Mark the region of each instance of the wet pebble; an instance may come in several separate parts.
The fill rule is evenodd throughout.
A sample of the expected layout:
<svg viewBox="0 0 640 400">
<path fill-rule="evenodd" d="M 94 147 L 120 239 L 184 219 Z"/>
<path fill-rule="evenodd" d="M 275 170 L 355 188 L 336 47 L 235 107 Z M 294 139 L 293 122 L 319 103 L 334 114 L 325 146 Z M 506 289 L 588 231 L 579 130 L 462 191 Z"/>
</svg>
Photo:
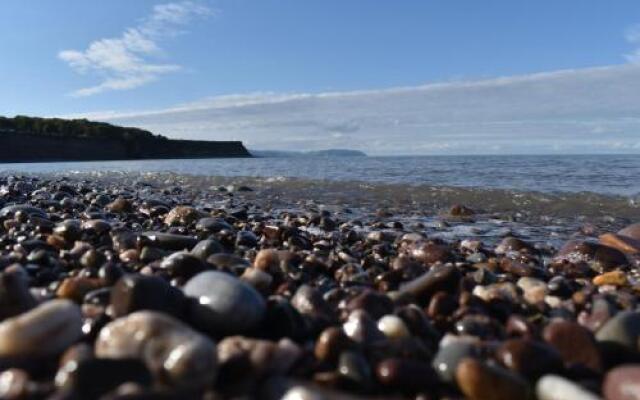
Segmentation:
<svg viewBox="0 0 640 400">
<path fill-rule="evenodd" d="M 264 299 L 254 288 L 229 274 L 215 271 L 206 271 L 195 276 L 187 282 L 184 288 L 184 293 L 188 296 L 196 299 L 202 307 L 193 310 L 195 319 L 200 324 L 207 327 L 209 332 L 217 332 L 221 334 L 235 334 L 248 332 L 258 326 L 265 314 L 266 306 Z"/>
<path fill-rule="evenodd" d="M 46 356 L 54 355 L 61 352 L 81 337 L 82 318 L 80 308 L 69 300 L 50 300 L 29 311 L 14 317 L 6 319 L 0 324 L 0 358 L 20 358 Z"/>
<path fill-rule="evenodd" d="M 95 343 L 95 353 L 97 357 L 111 359 L 124 359 L 135 358 L 143 361 L 156 380 L 170 385 L 194 387 L 203 387 L 213 383 L 217 375 L 217 362 L 216 347 L 214 343 L 204 335 L 198 333 L 172 317 L 153 311 L 138 311 L 127 316 L 119 318 L 103 327 Z"/>
</svg>

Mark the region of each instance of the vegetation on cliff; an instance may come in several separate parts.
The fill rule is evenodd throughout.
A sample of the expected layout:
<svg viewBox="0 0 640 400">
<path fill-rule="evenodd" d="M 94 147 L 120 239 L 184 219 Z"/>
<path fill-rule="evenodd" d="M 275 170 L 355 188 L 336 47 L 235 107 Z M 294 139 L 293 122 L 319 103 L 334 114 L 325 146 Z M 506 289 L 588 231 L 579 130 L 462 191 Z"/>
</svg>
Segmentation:
<svg viewBox="0 0 640 400">
<path fill-rule="evenodd" d="M 122 127 L 100 122 L 95 122 L 84 119 L 67 120 L 56 118 L 40 118 L 21 116 L 12 118 L 0 117 L 0 162 L 71 161 L 154 159 L 187 158 L 248 157 L 252 156 L 240 141 L 210 141 L 171 139 L 138 128 Z"/>
<path fill-rule="evenodd" d="M 108 123 L 90 121 L 86 119 L 75 119 L 45 118 L 31 117 L 19 115 L 13 118 L 9 118 L 0 116 L 0 132 L 10 132 L 34 134 L 38 135 L 54 137 L 75 138 L 108 138 L 112 139 L 117 138 L 128 141 L 133 140 L 148 139 L 168 140 L 163 136 L 154 134 L 148 131 L 137 128 L 116 126 Z"/>
</svg>

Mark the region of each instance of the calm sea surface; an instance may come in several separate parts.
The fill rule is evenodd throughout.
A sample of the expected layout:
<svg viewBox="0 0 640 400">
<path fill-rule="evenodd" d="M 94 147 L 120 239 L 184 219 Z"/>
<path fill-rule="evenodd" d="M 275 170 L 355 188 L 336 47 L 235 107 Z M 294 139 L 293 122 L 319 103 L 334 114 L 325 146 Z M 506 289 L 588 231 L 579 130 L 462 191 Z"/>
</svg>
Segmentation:
<svg viewBox="0 0 640 400">
<path fill-rule="evenodd" d="M 537 191 L 549 193 L 564 192 L 590 192 L 634 196 L 640 194 L 640 156 L 626 155 L 582 155 L 578 156 L 433 156 L 411 157 L 348 157 L 284 158 L 156 160 L 132 161 L 0 164 L 0 173 L 43 173 L 126 172 L 169 172 L 181 174 L 214 176 L 279 177 L 291 177 L 315 180 L 344 181 L 357 181 L 415 185 L 424 185 L 511 189 L 520 191 Z"/>
</svg>

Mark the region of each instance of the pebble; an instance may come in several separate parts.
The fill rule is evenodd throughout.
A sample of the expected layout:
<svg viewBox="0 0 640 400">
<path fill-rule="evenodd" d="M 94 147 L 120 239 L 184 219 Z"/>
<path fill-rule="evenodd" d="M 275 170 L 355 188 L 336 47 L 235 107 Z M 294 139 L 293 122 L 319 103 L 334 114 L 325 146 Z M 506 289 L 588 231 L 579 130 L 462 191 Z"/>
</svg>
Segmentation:
<svg viewBox="0 0 640 400">
<path fill-rule="evenodd" d="M 515 372 L 529 380 L 534 381 L 544 374 L 561 372 L 563 368 L 563 361 L 559 352 L 555 349 L 547 344 L 529 339 L 509 339 L 502 343 L 496 352 L 496 358 L 507 368 Z"/>
<path fill-rule="evenodd" d="M 165 250 L 172 250 L 176 251 L 185 250 L 187 251 L 192 249 L 199 241 L 193 237 L 184 235 L 156 232 L 146 232 L 141 235 L 142 243 Z"/>
<path fill-rule="evenodd" d="M 426 304 L 432 295 L 439 291 L 452 291 L 458 284 L 460 277 L 459 271 L 454 266 L 435 266 L 422 276 L 402 285 L 399 290 L 398 296 L 401 298 L 414 298 L 424 304 Z"/>
<path fill-rule="evenodd" d="M 607 233 L 599 236 L 599 243 L 616 249 L 624 253 L 629 254 L 636 254 L 640 252 L 640 240 L 619 234 L 611 233 Z"/>
<path fill-rule="evenodd" d="M 249 332 L 260 324 L 266 312 L 266 304 L 262 296 L 252 287 L 232 275 L 215 271 L 207 271 L 199 274 L 190 279 L 184 287 L 184 293 L 188 296 L 196 299 L 203 307 L 198 308 L 194 313 L 194 318 L 203 326 L 208 327 L 207 331 L 229 335 Z"/>
<path fill-rule="evenodd" d="M 582 400 L 601 400 L 601 398 L 595 394 L 587 390 L 575 383 L 561 376 L 549 374 L 544 376 L 536 382 L 535 392 L 538 400 L 567 400 L 571 399 Z"/>
<path fill-rule="evenodd" d="M 186 314 L 187 306 L 187 301 L 182 291 L 169 285 L 166 281 L 159 277 L 155 276 L 147 276 L 130 274 L 124 276 L 118 280 L 111 290 L 110 301 L 112 312 L 115 317 L 121 317 L 136 311 L 145 310 L 161 311 L 168 314 L 176 317 L 180 317 Z"/>
<path fill-rule="evenodd" d="M 412 392 L 428 391 L 434 387 L 437 383 L 437 376 L 435 372 L 429 364 L 423 361 L 408 359 L 392 358 L 394 359 L 386 359 L 377 364 L 375 372 L 378 381 L 384 386 L 394 390 Z"/>
<path fill-rule="evenodd" d="M 60 388 L 68 390 L 75 395 L 83 399 L 96 399 L 121 385 L 124 382 L 135 383 L 142 386 L 150 386 L 152 382 L 152 378 L 150 373 L 145 364 L 141 360 L 130 358 L 115 359 L 105 358 L 91 358 L 79 361 L 67 367 L 68 370 L 63 379 L 58 379 L 56 383 L 58 384 Z"/>
<path fill-rule="evenodd" d="M 395 315 L 385 315 L 379 319 L 377 323 L 377 328 L 383 333 L 390 339 L 403 339 L 411 336 L 411 333 L 403 320 L 399 317 Z"/>
<path fill-rule="evenodd" d="M 606 400 L 640 400 L 640 364 L 632 364 L 614 368 L 607 373 L 604 380 L 602 390 L 604 396 Z"/>
<path fill-rule="evenodd" d="M 50 300 L 26 312 L 14 317 L 6 319 L 0 324 L 0 357 L 14 358 L 39 357 L 56 355 L 78 340 L 82 335 L 82 319 L 80 308 L 69 300 Z"/>
<path fill-rule="evenodd" d="M 557 321 L 547 325 L 543 331 L 543 339 L 559 352 L 566 366 L 578 364 L 582 365 L 595 371 L 600 371 L 602 367 L 602 362 L 600 352 L 592 333 L 585 328 L 574 322 L 570 321 Z"/>
<path fill-rule="evenodd" d="M 95 353 L 98 358 L 117 359 L 137 358 L 143 361 L 156 380 L 169 385 L 188 387 L 204 387 L 213 383 L 217 375 L 217 363 L 216 346 L 214 342 L 175 319 L 167 315 L 153 311 L 138 311 L 110 322 L 100 332 L 95 344 Z"/>
<path fill-rule="evenodd" d="M 198 257 L 187 252 L 176 252 L 163 259 L 159 266 L 160 269 L 165 271 L 170 277 L 179 277 L 183 279 L 188 279 L 207 269 L 207 267 Z"/>
<path fill-rule="evenodd" d="M 436 372 L 442 381 L 450 383 L 454 382 L 455 378 L 455 372 L 461 360 L 470 357 L 479 356 L 479 349 L 477 344 L 471 342 L 458 340 L 442 346 L 440 348 L 433 359 L 432 364 L 433 368 Z"/>
<path fill-rule="evenodd" d="M 181 225 L 188 225 L 199 220 L 203 216 L 201 212 L 192 207 L 188 206 L 177 206 L 169 211 L 164 220 L 165 224 L 170 226 Z"/>
<path fill-rule="evenodd" d="M 202 261 L 206 261 L 208 257 L 214 254 L 222 253 L 224 250 L 223 246 L 216 240 L 212 239 L 208 239 L 201 241 L 191 249 L 191 254 L 198 258 Z"/>
<path fill-rule="evenodd" d="M 619 286 L 626 286 L 629 282 L 625 273 L 619 270 L 607 272 L 593 278 L 593 283 L 598 286 L 608 285 Z"/>
<path fill-rule="evenodd" d="M 457 366 L 455 375 L 458 386 L 468 399 L 473 400 L 508 400 L 521 399 L 525 400 L 531 398 L 530 390 L 526 382 L 517 375 L 513 374 L 508 371 L 498 367 L 485 364 L 478 360 L 470 358 L 464 358 Z"/>
<path fill-rule="evenodd" d="M 640 312 L 628 311 L 621 311 L 608 320 L 596 333 L 596 339 L 600 342 L 613 343 L 630 349 L 637 350 L 638 348 L 638 339 L 640 336 Z"/>
<path fill-rule="evenodd" d="M 0 275 L 0 321 L 10 317 L 14 317 L 31 309 L 36 306 L 36 300 L 28 289 L 29 278 L 24 268 L 17 264 L 7 267 Z"/>
<path fill-rule="evenodd" d="M 342 352 L 355 347 L 355 343 L 349 338 L 341 328 L 335 327 L 329 327 L 320 334 L 316 342 L 314 349 L 314 355 L 319 361 L 329 363 L 335 363 Z"/>
<path fill-rule="evenodd" d="M 548 292 L 547 285 L 544 281 L 535 278 L 529 277 L 522 277 L 517 281 L 517 286 L 522 289 L 524 293 L 523 298 L 530 304 L 538 304 L 543 302 Z"/>
</svg>

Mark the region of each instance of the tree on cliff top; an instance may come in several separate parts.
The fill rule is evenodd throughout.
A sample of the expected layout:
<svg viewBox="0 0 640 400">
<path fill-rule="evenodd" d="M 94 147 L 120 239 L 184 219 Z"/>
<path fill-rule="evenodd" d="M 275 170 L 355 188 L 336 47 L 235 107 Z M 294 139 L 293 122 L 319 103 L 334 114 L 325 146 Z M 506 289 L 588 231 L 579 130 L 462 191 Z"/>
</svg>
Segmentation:
<svg viewBox="0 0 640 400">
<path fill-rule="evenodd" d="M 0 116 L 0 132 L 5 131 L 38 135 L 71 138 L 118 138 L 128 141 L 156 139 L 161 140 L 166 140 L 166 136 L 156 135 L 148 131 L 142 129 L 129 127 L 121 127 L 102 122 L 96 122 L 85 119 L 75 119 L 71 120 L 56 118 L 40 118 L 19 115 L 13 118 L 9 118 Z"/>
</svg>

